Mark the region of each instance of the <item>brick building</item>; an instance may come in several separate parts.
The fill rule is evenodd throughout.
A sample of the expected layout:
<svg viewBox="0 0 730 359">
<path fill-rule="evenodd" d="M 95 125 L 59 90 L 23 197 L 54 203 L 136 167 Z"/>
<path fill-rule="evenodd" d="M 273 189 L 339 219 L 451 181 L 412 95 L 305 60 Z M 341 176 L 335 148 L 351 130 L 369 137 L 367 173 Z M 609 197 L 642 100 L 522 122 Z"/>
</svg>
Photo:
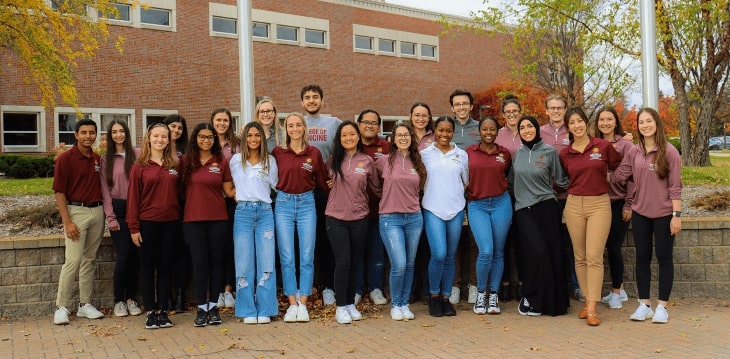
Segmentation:
<svg viewBox="0 0 730 359">
<path fill-rule="evenodd" d="M 254 94 L 274 97 L 280 113 L 301 111 L 299 92 L 302 86 L 312 83 L 320 84 L 326 93 L 323 112 L 351 120 L 363 109 L 372 108 L 391 120 L 406 116 L 412 103 L 418 101 L 429 103 L 435 115 L 450 114 L 448 95 L 454 88 L 465 88 L 474 92 L 487 88 L 509 69 L 501 47 L 508 34 L 489 36 L 454 30 L 446 35 L 438 21 L 442 14 L 367 0 L 252 0 L 254 75 Z M 209 119 L 211 108 L 225 106 L 233 111 L 238 126 L 251 119 L 252 108 L 240 109 L 236 0 L 144 0 L 151 7 L 142 9 L 119 4 L 120 19 L 111 21 L 110 39 L 122 34 L 126 39 L 123 55 L 116 52 L 112 41 L 99 50 L 93 61 L 81 63 L 76 72 L 80 108 L 84 116 L 96 120 L 102 130 L 111 118 L 126 118 L 139 144 L 144 126 L 173 112 L 187 117 L 190 126 Z M 3 81 L 0 93 L 1 152 L 48 152 L 60 142 L 72 143 L 75 115 L 72 108 L 59 104 L 53 109 L 41 108 L 35 86 L 23 82 L 22 71 L 9 55 L 10 62 L 3 64 Z M 469 19 L 451 18 L 465 23 Z"/>
</svg>

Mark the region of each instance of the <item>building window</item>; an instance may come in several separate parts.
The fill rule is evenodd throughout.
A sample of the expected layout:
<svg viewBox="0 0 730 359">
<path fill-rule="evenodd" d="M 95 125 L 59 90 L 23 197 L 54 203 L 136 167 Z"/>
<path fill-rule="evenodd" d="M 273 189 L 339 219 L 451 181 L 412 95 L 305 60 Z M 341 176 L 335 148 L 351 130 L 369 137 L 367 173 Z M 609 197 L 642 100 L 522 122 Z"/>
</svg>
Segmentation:
<svg viewBox="0 0 730 359">
<path fill-rule="evenodd" d="M 45 133 L 43 124 L 45 120 L 45 111 L 43 107 L 37 106 L 14 106 L 4 105 L 0 107 L 0 129 L 2 134 L 1 138 L 4 152 L 41 152 L 45 151 Z"/>
<path fill-rule="evenodd" d="M 81 117 L 79 117 L 74 113 L 59 113 L 57 117 L 58 139 L 57 143 L 64 143 L 67 145 L 71 145 L 76 142 L 74 134 L 75 134 L 75 127 L 77 122 L 84 119 L 91 119 L 91 114 L 87 113 L 83 113 Z"/>
<path fill-rule="evenodd" d="M 124 122 L 130 127 L 130 131 L 133 126 L 130 126 L 130 114 L 114 114 L 102 113 L 99 115 L 100 123 L 100 128 L 99 132 L 100 136 L 106 135 L 109 124 L 114 120 L 121 121 L 119 122 Z M 127 134 L 130 136 L 133 134 Z M 134 139 L 132 138 L 132 139 L 134 143 Z"/>
<path fill-rule="evenodd" d="M 269 24 L 263 23 L 259 23 L 255 22 L 254 21 L 253 26 L 252 36 L 262 38 L 269 38 Z"/>
<path fill-rule="evenodd" d="M 142 24 L 153 25 L 166 26 L 170 26 L 170 10 L 165 9 L 153 8 L 142 8 L 140 14 L 140 21 Z"/>
<path fill-rule="evenodd" d="M 431 45 L 421 44 L 421 57 L 432 58 L 436 58 L 436 47 Z"/>
<path fill-rule="evenodd" d="M 115 4 L 110 4 L 117 9 L 117 14 L 114 14 L 114 16 L 113 20 L 129 22 L 131 21 L 131 6 L 128 4 L 123 4 L 113 3 Z"/>
<path fill-rule="evenodd" d="M 212 16 L 212 30 L 215 32 L 230 34 L 237 34 L 237 23 L 236 19 L 220 17 Z"/>
<path fill-rule="evenodd" d="M 277 25 L 277 39 L 280 40 L 296 42 L 298 41 L 298 28 L 294 27 L 287 26 Z"/>
<path fill-rule="evenodd" d="M 371 37 L 362 36 L 356 35 L 355 38 L 355 48 L 361 50 L 366 50 L 370 51 L 373 50 L 373 38 Z"/>
<path fill-rule="evenodd" d="M 379 39 L 378 42 L 379 50 L 380 52 L 389 53 L 395 53 L 395 42 L 394 40 L 384 39 Z"/>
<path fill-rule="evenodd" d="M 324 45 L 325 43 L 325 32 L 323 31 L 309 29 L 305 29 L 305 42 L 308 43 L 313 44 Z"/>
<path fill-rule="evenodd" d="M 415 56 L 416 54 L 416 44 L 411 42 L 401 42 L 400 45 L 400 51 L 402 55 L 406 55 Z"/>
</svg>

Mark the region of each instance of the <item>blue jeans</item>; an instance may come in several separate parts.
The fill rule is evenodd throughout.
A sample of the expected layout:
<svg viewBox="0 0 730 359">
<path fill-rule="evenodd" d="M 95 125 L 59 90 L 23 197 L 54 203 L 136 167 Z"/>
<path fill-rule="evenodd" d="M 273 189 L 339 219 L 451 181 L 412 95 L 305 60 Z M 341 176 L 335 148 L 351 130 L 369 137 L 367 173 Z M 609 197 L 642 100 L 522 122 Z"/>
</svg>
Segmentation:
<svg viewBox="0 0 730 359">
<path fill-rule="evenodd" d="M 359 265 L 358 272 L 358 281 L 356 291 L 358 294 L 362 294 L 363 288 L 369 292 L 376 289 L 383 289 L 385 262 L 385 250 L 379 227 L 379 219 L 368 219 L 368 231 L 365 246 L 365 260 Z M 367 278 L 367 286 L 365 286 Z"/>
<path fill-rule="evenodd" d="M 270 317 L 278 314 L 278 303 L 276 293 L 275 253 L 276 247 L 274 220 L 271 204 L 258 201 L 243 201 L 238 203 L 234 215 L 234 225 L 233 229 L 234 247 L 235 273 L 237 279 L 235 315 L 239 317 Z"/>
<path fill-rule="evenodd" d="M 430 292 L 431 295 L 437 295 L 450 296 L 453 283 L 455 268 L 455 256 L 457 249 L 463 224 L 464 212 L 460 211 L 456 216 L 449 220 L 444 220 L 424 208 L 423 213 L 426 233 L 431 253 L 428 268 L 428 273 Z"/>
<path fill-rule="evenodd" d="M 275 222 L 279 255 L 281 263 L 284 295 L 293 296 L 299 291 L 301 295 L 311 296 L 314 268 L 313 262 L 316 237 L 316 227 L 317 221 L 314 197 L 311 191 L 299 194 L 290 194 L 280 191 L 277 195 L 275 209 Z M 297 279 L 296 275 L 294 233 L 296 229 L 299 240 L 299 286 L 297 286 Z"/>
<path fill-rule="evenodd" d="M 391 300 L 392 306 L 404 306 L 408 304 L 414 275 L 415 260 L 419 242 L 423 227 L 423 218 L 420 212 L 402 213 L 381 214 L 379 220 L 380 236 L 390 259 L 391 266 L 389 279 Z"/>
<path fill-rule="evenodd" d="M 470 201 L 468 207 L 470 227 L 479 251 L 476 262 L 477 288 L 480 292 L 488 289 L 494 292 L 498 291 L 504 268 L 504 248 L 512 217 L 513 210 L 509 193 L 505 192 L 501 195 Z"/>
</svg>

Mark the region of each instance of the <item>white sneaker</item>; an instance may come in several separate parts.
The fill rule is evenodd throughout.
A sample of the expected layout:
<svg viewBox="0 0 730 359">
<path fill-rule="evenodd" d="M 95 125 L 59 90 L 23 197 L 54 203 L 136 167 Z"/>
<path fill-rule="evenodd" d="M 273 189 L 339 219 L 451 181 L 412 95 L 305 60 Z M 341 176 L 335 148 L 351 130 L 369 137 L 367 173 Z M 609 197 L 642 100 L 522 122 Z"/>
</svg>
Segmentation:
<svg viewBox="0 0 730 359">
<path fill-rule="evenodd" d="M 218 299 L 217 304 L 216 304 L 218 308 L 221 308 L 225 307 L 225 298 L 224 293 L 220 293 Z"/>
<path fill-rule="evenodd" d="M 620 295 L 612 292 L 609 294 L 608 305 L 610 309 L 622 309 L 622 302 Z"/>
<path fill-rule="evenodd" d="M 124 301 L 120 301 L 115 304 L 114 309 L 113 311 L 115 316 L 120 317 L 125 317 L 129 315 L 128 309 L 126 304 Z"/>
<path fill-rule="evenodd" d="M 362 319 L 362 315 L 357 309 L 354 304 L 351 304 L 346 306 L 346 308 L 350 316 L 353 321 L 358 321 Z"/>
<path fill-rule="evenodd" d="M 295 305 L 290 305 L 286 312 L 284 316 L 284 322 L 288 323 L 292 323 L 297 321 L 298 305 L 294 304 Z"/>
<path fill-rule="evenodd" d="M 136 301 L 132 300 L 128 300 L 126 304 L 130 315 L 135 316 L 139 315 L 143 312 L 142 311 L 139 307 Z"/>
<path fill-rule="evenodd" d="M 624 289 L 621 289 L 620 292 L 620 298 L 622 302 L 627 302 L 628 300 L 628 298 L 627 294 Z"/>
<path fill-rule="evenodd" d="M 402 311 L 400 307 L 394 306 L 391 309 L 391 318 L 394 320 L 399 321 L 404 320 L 404 316 Z"/>
<path fill-rule="evenodd" d="M 325 305 L 330 305 L 335 304 L 336 300 L 335 298 L 335 294 L 333 290 L 328 288 L 325 288 L 322 293 L 323 303 Z"/>
<path fill-rule="evenodd" d="M 471 304 L 475 304 L 477 300 L 477 297 L 478 291 L 476 287 L 476 286 L 469 284 L 468 289 L 469 287 L 468 299 L 468 303 Z"/>
<path fill-rule="evenodd" d="M 479 315 L 484 314 L 486 314 L 487 310 L 486 301 L 486 292 L 483 292 L 479 293 L 478 291 L 477 296 L 475 303 L 473 307 L 473 311 L 474 313 Z M 491 295 L 490 298 L 491 300 Z"/>
<path fill-rule="evenodd" d="M 297 308 L 296 319 L 297 322 L 309 322 L 310 320 L 306 304 L 302 304 L 300 303 Z"/>
<path fill-rule="evenodd" d="M 244 324 L 257 324 L 258 322 L 257 317 L 245 317 L 243 321 Z"/>
<path fill-rule="evenodd" d="M 104 314 L 99 311 L 90 303 L 86 303 L 84 306 L 80 306 L 76 314 L 77 317 L 84 317 L 90 319 L 99 319 L 104 317 Z"/>
<path fill-rule="evenodd" d="M 630 317 L 631 320 L 638 321 L 643 321 L 652 317 L 654 314 L 650 306 L 639 300 L 639 305 L 636 310 Z"/>
<path fill-rule="evenodd" d="M 405 306 L 401 306 L 400 309 L 403 314 L 404 319 L 411 320 L 415 319 L 415 317 L 414 313 L 411 312 L 408 305 L 403 305 Z"/>
<path fill-rule="evenodd" d="M 382 291 L 379 289 L 374 289 L 374 290 L 370 292 L 370 297 L 374 304 L 379 305 L 383 305 L 387 304 L 388 300 L 384 297 Z"/>
<path fill-rule="evenodd" d="M 258 317 L 257 318 L 257 323 L 260 324 L 267 324 L 271 322 L 271 321 L 270 317 L 266 316 L 260 316 Z"/>
<path fill-rule="evenodd" d="M 224 296 L 224 307 L 229 308 L 235 308 L 235 299 L 232 294 L 231 292 L 225 292 L 223 296 Z M 221 307 L 219 306 L 219 308 L 223 308 Z"/>
<path fill-rule="evenodd" d="M 668 319 L 668 313 L 667 308 L 660 304 L 656 305 L 656 309 L 652 318 L 652 323 L 667 323 Z"/>
<path fill-rule="evenodd" d="M 354 303 L 355 305 L 359 305 L 360 304 L 362 299 L 362 295 L 357 293 L 355 294 Z"/>
<path fill-rule="evenodd" d="M 452 287 L 451 296 L 450 294 L 449 300 L 451 304 L 455 305 L 459 303 L 460 299 L 460 289 L 457 287 Z"/>
<path fill-rule="evenodd" d="M 69 322 L 69 312 L 66 308 L 65 306 L 58 306 L 54 314 L 54 324 L 58 325 L 62 325 L 70 323 Z"/>
<path fill-rule="evenodd" d="M 501 310 L 499 306 L 499 300 L 497 292 L 490 292 L 488 302 L 487 314 L 500 314 Z"/>
<path fill-rule="evenodd" d="M 349 324 L 353 321 L 350 315 L 346 306 L 338 306 L 336 309 L 335 318 L 338 323 L 343 324 Z"/>
</svg>

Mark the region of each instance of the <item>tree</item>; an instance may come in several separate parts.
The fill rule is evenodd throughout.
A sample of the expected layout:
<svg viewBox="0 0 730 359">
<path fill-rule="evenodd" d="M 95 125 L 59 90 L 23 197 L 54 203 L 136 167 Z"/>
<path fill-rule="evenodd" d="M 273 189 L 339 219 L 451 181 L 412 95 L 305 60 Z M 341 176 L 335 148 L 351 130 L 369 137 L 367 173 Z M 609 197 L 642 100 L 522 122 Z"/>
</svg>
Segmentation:
<svg viewBox="0 0 730 359">
<path fill-rule="evenodd" d="M 476 119 L 480 119 L 480 110 L 482 116 L 491 116 L 497 118 L 501 125 L 504 125 L 501 110 L 501 104 L 505 97 L 510 94 L 514 95 L 519 99 L 522 109 L 523 115 L 530 115 L 539 119 L 542 124 L 546 123 L 548 119 L 546 115 L 545 107 L 543 101 L 549 94 L 533 83 L 529 83 L 511 79 L 504 79 L 494 83 L 494 84 L 485 90 L 479 91 L 474 94 L 475 102 L 472 117 Z"/>
<path fill-rule="evenodd" d="M 19 62 L 27 72 L 24 76 L 27 81 L 37 84 L 40 94 L 40 100 L 43 105 L 50 107 L 55 106 L 57 93 L 63 101 L 77 108 L 78 100 L 74 76 L 74 70 L 79 61 L 91 59 L 102 42 L 106 41 L 109 35 L 107 22 L 98 20 L 117 17 L 119 13 L 112 0 L 4 0 L 0 7 L 0 55 L 6 58 L 5 63 Z M 123 37 L 117 37 L 116 44 L 118 51 L 122 52 Z"/>
</svg>

